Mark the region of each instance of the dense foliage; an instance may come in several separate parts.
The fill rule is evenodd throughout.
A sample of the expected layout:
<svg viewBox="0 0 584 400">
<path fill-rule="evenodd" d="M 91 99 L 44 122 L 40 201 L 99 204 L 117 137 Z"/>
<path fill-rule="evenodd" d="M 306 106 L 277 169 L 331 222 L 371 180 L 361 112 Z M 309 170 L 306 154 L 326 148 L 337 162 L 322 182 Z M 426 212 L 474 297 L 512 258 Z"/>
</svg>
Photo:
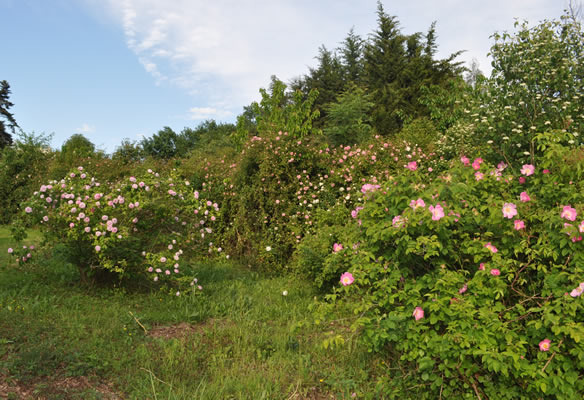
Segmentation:
<svg viewBox="0 0 584 400">
<path fill-rule="evenodd" d="M 367 193 L 354 215 L 360 230 L 352 237 L 330 248 L 324 267 L 343 256 L 351 261 L 347 270 L 355 282 L 329 297 L 330 305 L 346 297 L 358 316 L 353 325 L 372 350 L 385 352 L 407 372 L 382 378 L 380 384 L 386 393 L 396 395 L 417 382 L 426 382 L 411 392 L 422 398 L 479 396 L 489 398 L 535 398 L 547 395 L 569 399 L 584 391 L 579 375 L 583 368 L 584 311 L 580 296 L 584 289 L 584 250 L 581 238 L 584 232 L 582 174 L 558 167 L 566 162 L 572 168 L 581 170 L 582 166 L 566 159 L 570 148 L 550 156 L 537 167 L 526 163 L 516 175 L 503 162 L 494 167 L 478 158 L 472 162 L 466 157 L 454 161 L 448 173 L 432 176 L 412 167 L 395 179 Z"/>
<path fill-rule="evenodd" d="M 353 332 L 370 350 L 385 358 L 388 372 L 376 376 L 379 396 L 393 398 L 576 398 L 584 392 L 584 305 L 584 194 L 582 59 L 584 46 L 581 24 L 567 14 L 559 21 L 545 21 L 533 28 L 519 23 L 517 33 L 494 35 L 492 76 L 482 78 L 475 67 L 466 83 L 454 58 L 434 60 L 436 48 L 434 25 L 424 34 L 402 35 L 397 18 L 387 15 L 379 2 L 377 31 L 365 42 L 351 31 L 338 53 L 320 48 L 317 67 L 288 86 L 274 76 L 269 88 L 260 90 L 262 99 L 245 108 L 236 125 L 207 122 L 195 129 L 185 128 L 179 135 L 167 127 L 139 143 L 124 142 L 110 160 L 77 135 L 52 158 L 43 152 L 40 142 L 22 140 L 2 151 L 0 189 L 9 187 L 9 177 L 16 174 L 15 190 L 1 198 L 11 214 L 19 205 L 21 219 L 41 226 L 49 243 L 60 243 L 85 280 L 102 270 L 124 278 L 163 281 L 173 288 L 193 281 L 191 276 L 182 279 L 182 255 L 234 257 L 254 268 L 278 274 L 289 273 L 308 280 L 328 296 L 314 307 L 316 322 L 327 321 L 332 309 L 350 309 Z M 327 347 L 344 343 L 342 333 L 324 342 Z M 59 177 L 47 184 L 45 171 Z M 64 175 L 63 168 L 82 166 Z"/>
<path fill-rule="evenodd" d="M 208 239 L 212 233 L 212 225 L 219 208 L 217 204 L 203 198 L 185 182 L 172 173 L 163 178 L 151 169 L 115 182 L 100 183 L 80 165 L 76 170 L 60 181 L 51 181 L 40 187 L 30 200 L 22 204 L 22 220 L 27 225 L 40 225 L 47 240 L 63 247 L 69 261 L 79 269 L 82 280 L 86 281 L 92 275 L 110 272 L 121 278 L 135 278 L 149 275 L 155 281 L 171 279 L 180 274 L 180 259 L 184 253 L 211 252 L 216 250 Z"/>
</svg>

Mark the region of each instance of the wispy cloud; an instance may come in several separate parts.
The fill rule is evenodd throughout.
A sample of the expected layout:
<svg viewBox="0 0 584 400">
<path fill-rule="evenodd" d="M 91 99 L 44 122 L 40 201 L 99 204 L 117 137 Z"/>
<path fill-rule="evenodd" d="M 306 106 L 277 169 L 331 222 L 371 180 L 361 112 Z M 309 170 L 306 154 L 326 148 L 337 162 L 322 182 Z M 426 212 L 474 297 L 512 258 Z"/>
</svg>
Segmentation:
<svg viewBox="0 0 584 400">
<path fill-rule="evenodd" d="M 159 83 L 164 82 L 178 86 L 200 99 L 206 99 L 206 104 L 191 111 L 191 116 L 211 115 L 216 103 L 221 102 L 227 104 L 227 109 L 240 111 L 242 106 L 259 97 L 258 88 L 268 86 L 271 75 L 276 75 L 285 81 L 307 72 L 307 67 L 315 64 L 314 58 L 321 43 L 332 49 L 340 43 L 353 25 L 364 38 L 376 28 L 376 0 L 357 1 L 345 0 L 237 0 L 196 1 L 192 0 L 107 0 L 108 7 L 122 27 L 127 45 L 136 55 L 143 66 Z M 444 57 L 458 50 L 468 50 L 460 59 L 467 61 L 478 58 L 483 70 L 489 70 L 486 54 L 492 43 L 489 37 L 495 30 L 513 30 L 513 17 L 526 18 L 535 22 L 547 17 L 558 17 L 564 5 L 561 0 L 494 0 L 484 3 L 461 0 L 445 0 L 438 5 L 434 0 L 418 0 L 414 2 L 391 2 L 385 0 L 385 9 L 389 14 L 397 16 L 405 33 L 426 31 L 432 21 L 437 21 L 439 56 Z"/>
<path fill-rule="evenodd" d="M 196 120 L 217 119 L 221 119 L 229 117 L 233 115 L 233 113 L 227 110 L 223 110 L 212 107 L 192 107 L 189 111 L 189 119 Z"/>
<path fill-rule="evenodd" d="M 83 123 L 81 127 L 77 128 L 76 131 L 78 133 L 86 134 L 95 132 L 95 126 L 87 124 L 88 123 Z"/>
<path fill-rule="evenodd" d="M 184 0 L 169 1 L 145 0 L 108 0 L 107 4 L 123 30 L 127 46 L 134 52 L 145 69 L 160 83 L 164 81 L 182 88 L 199 98 L 204 97 L 208 101 L 202 108 L 215 108 L 213 104 L 219 102 L 228 103 L 229 110 L 240 112 L 242 106 L 259 97 L 258 89 L 269 85 L 271 75 L 275 75 L 284 80 L 289 80 L 307 71 L 307 66 L 312 65 L 319 46 L 324 43 L 335 48 L 353 25 L 363 22 L 364 15 L 371 22 L 375 21 L 375 0 L 369 0 L 358 3 L 345 0 L 319 3 L 305 0 L 291 1 L 265 0 L 217 0 L 213 2 Z M 336 9 L 339 4 L 343 6 L 341 11 Z"/>
</svg>

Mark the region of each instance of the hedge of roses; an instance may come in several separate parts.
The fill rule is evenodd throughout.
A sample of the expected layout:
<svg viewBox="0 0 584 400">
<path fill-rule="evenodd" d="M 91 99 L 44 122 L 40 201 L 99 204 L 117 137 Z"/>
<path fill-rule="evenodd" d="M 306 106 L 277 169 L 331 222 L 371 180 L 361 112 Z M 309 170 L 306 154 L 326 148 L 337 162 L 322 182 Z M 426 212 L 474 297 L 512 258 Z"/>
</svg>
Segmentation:
<svg viewBox="0 0 584 400">
<path fill-rule="evenodd" d="M 176 281 L 182 274 L 181 260 L 185 255 L 214 253 L 222 250 L 211 242 L 214 222 L 220 205 L 202 197 L 187 181 L 180 180 L 175 170 L 163 177 L 151 169 L 115 182 L 101 184 L 84 167 L 79 167 L 65 178 L 42 185 L 29 201 L 22 204 L 22 221 L 29 225 L 40 225 L 47 242 L 64 246 L 70 262 L 77 266 L 83 279 L 100 272 L 108 271 L 121 278 L 147 277 L 153 281 L 164 282 Z"/>
<path fill-rule="evenodd" d="M 354 201 L 361 195 L 360 190 L 362 184 L 368 182 L 373 184 L 386 178 L 409 162 L 432 160 L 432 169 L 440 169 L 441 162 L 426 154 L 418 147 L 407 143 L 396 145 L 378 136 L 359 146 L 343 146 L 331 147 L 317 137 L 298 139 L 284 132 L 276 132 L 253 137 L 245 144 L 241 153 L 235 156 L 222 154 L 203 160 L 189 160 L 183 163 L 179 169 L 183 177 L 194 182 L 202 194 L 212 197 L 222 204 L 217 232 L 222 245 L 230 255 L 245 257 L 247 262 L 269 269 L 278 270 L 286 267 L 305 236 L 320 235 L 319 212 L 338 205 L 348 210 L 352 209 Z"/>
<path fill-rule="evenodd" d="M 337 275 L 338 288 L 319 311 L 325 312 L 340 301 L 347 301 L 357 316 L 353 325 L 370 349 L 386 355 L 390 369 L 379 378 L 379 388 L 384 396 L 425 398 L 574 399 L 584 394 L 584 295 L 584 190 L 581 180 L 572 180 L 582 168 L 584 152 L 563 147 L 563 151 L 550 152 L 551 146 L 540 145 L 546 155 L 538 165 L 525 164 L 512 167 L 503 163 L 493 166 L 479 158 L 462 157 L 454 162 L 450 171 L 433 179 L 413 166 L 381 186 L 369 188 L 362 204 L 353 211 L 353 221 L 361 229 L 353 238 L 330 247 L 327 261 L 347 257 L 352 261 L 343 275 Z M 560 151 L 560 140 L 549 140 L 550 134 L 546 138 Z"/>
</svg>

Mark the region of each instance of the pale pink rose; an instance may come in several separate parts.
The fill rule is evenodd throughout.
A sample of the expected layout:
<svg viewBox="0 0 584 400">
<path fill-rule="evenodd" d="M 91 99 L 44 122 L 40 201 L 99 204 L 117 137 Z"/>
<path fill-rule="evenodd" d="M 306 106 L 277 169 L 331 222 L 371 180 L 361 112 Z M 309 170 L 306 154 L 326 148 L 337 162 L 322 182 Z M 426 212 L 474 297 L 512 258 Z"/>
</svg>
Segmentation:
<svg viewBox="0 0 584 400">
<path fill-rule="evenodd" d="M 420 320 L 420 319 L 424 318 L 424 310 L 420 307 L 416 307 L 414 310 L 412 315 L 413 315 L 416 321 Z"/>
<path fill-rule="evenodd" d="M 418 166 L 416 161 L 411 161 L 413 162 L 408 162 L 406 168 L 412 171 L 413 171 L 417 170 Z"/>
<path fill-rule="evenodd" d="M 498 252 L 498 249 L 493 245 L 489 242 L 486 245 L 485 243 L 485 247 L 491 251 L 491 252 L 496 253 Z"/>
<path fill-rule="evenodd" d="M 343 286 L 347 286 L 352 284 L 354 282 L 354 278 L 352 274 L 350 272 L 346 272 L 341 275 L 340 281 Z"/>
<path fill-rule="evenodd" d="M 535 167 L 533 165 L 529 164 L 524 164 L 526 165 L 523 165 L 520 171 L 523 175 L 528 176 L 532 175 L 535 171 Z"/>
<path fill-rule="evenodd" d="M 440 204 L 435 205 L 437 206 L 432 206 L 432 205 L 428 208 L 432 215 L 432 220 L 439 220 L 445 216 L 444 211 Z"/>
<path fill-rule="evenodd" d="M 561 215 L 561 217 L 571 221 L 573 221 L 575 220 L 577 216 L 577 212 L 575 209 L 568 205 L 569 206 L 564 206 Z"/>
<path fill-rule="evenodd" d="M 517 215 L 516 205 L 512 203 L 504 203 L 502 210 L 503 214 L 504 217 L 510 219 L 516 215 Z"/>
<path fill-rule="evenodd" d="M 410 205 L 410 207 L 414 209 L 414 210 L 421 207 L 425 207 L 425 203 L 423 199 L 419 198 L 416 200 L 411 200 Z"/>
<path fill-rule="evenodd" d="M 539 347 L 540 351 L 548 351 L 550 348 L 551 341 L 548 339 L 544 339 L 539 343 Z"/>
</svg>

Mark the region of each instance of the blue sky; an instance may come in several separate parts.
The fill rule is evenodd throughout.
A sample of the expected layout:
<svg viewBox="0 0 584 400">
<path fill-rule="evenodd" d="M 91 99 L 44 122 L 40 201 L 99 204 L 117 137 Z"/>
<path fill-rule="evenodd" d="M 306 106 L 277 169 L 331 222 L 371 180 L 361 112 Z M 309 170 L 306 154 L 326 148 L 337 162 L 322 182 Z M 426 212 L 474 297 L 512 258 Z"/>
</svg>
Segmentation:
<svg viewBox="0 0 584 400">
<path fill-rule="evenodd" d="M 206 119 L 233 122 L 244 106 L 259 98 L 258 88 L 268 86 L 272 74 L 285 81 L 307 72 L 308 66 L 314 66 L 318 47 L 323 44 L 330 49 L 336 48 L 352 27 L 364 38 L 376 28 L 376 0 L 25 0 L 0 0 L 0 35 L 3 39 L 0 63 L 0 80 L 7 80 L 11 86 L 14 117 L 25 132 L 53 134 L 52 147 L 57 148 L 74 133 L 82 133 L 101 149 L 111 153 L 123 139 L 138 140 L 143 136 L 150 136 L 166 125 L 178 131 L 187 126 L 194 127 Z M 491 71 L 486 54 L 493 43 L 489 36 L 496 31 L 513 31 L 514 18 L 527 19 L 532 25 L 542 20 L 560 17 L 568 0 L 409 0 L 383 0 L 386 13 L 399 17 L 403 33 L 426 32 L 432 21 L 437 21 L 438 57 L 445 57 L 458 50 L 467 50 L 459 59 L 466 62 L 477 59 L 483 72 Z"/>
</svg>

